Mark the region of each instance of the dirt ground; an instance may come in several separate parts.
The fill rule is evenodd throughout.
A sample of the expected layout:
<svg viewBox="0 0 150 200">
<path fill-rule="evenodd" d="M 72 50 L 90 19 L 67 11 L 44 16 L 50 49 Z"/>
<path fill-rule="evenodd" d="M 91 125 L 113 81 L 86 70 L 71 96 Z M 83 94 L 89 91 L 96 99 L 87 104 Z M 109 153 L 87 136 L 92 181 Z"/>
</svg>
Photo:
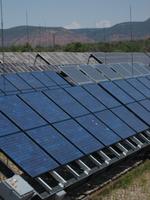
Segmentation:
<svg viewBox="0 0 150 200">
<path fill-rule="evenodd" d="M 150 162 L 148 159 L 146 162 L 132 171 L 127 173 L 126 175 L 122 177 L 114 183 L 109 185 L 107 188 L 102 191 L 97 192 L 90 197 L 89 196 L 89 200 L 150 200 Z"/>
</svg>

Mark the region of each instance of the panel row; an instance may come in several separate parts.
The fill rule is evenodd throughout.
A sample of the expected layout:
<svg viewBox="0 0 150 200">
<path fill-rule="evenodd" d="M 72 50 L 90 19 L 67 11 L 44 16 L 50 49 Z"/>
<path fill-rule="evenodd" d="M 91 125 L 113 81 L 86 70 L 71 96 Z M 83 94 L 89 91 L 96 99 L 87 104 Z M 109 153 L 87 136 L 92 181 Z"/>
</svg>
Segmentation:
<svg viewBox="0 0 150 200">
<path fill-rule="evenodd" d="M 39 92 L 33 92 L 15 95 L 0 97 L 0 149 L 6 154 L 25 172 L 34 177 L 68 163 L 81 157 L 97 151 L 107 146 L 117 143 L 117 142 L 130 137 L 149 128 L 150 120 L 150 112 L 144 107 L 149 106 L 150 109 L 150 103 L 146 96 L 140 92 L 142 102 L 138 102 L 121 89 L 115 82 L 105 82 L 100 85 L 95 84 L 85 85 L 82 87 L 78 86 L 67 88 L 61 88 Z M 127 95 L 125 103 L 119 98 L 123 96 Z M 138 92 L 133 85 L 132 87 Z M 142 86 L 147 87 L 142 84 Z"/>
<path fill-rule="evenodd" d="M 64 87 L 68 87 L 71 85 L 55 72 L 51 71 L 40 72 L 36 71 L 38 72 L 27 73 L 29 72 L 23 73 L 9 74 L 1 75 L 0 78 L 0 96 L 4 95 L 21 93 L 26 92 L 38 90 L 43 90 L 47 88 L 51 88 Z"/>
</svg>

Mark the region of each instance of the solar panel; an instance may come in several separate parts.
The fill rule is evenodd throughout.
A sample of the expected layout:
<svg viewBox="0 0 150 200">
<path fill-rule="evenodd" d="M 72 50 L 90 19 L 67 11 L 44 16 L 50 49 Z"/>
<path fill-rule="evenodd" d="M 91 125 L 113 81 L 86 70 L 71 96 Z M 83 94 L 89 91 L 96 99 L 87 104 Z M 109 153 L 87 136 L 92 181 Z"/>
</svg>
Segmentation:
<svg viewBox="0 0 150 200">
<path fill-rule="evenodd" d="M 123 78 L 125 77 L 129 77 L 130 75 L 130 73 L 125 69 L 120 66 L 120 64 L 109 64 L 109 66 L 119 73 Z"/>
<path fill-rule="evenodd" d="M 19 129 L 7 118 L 1 113 L 0 114 L 0 137 L 3 136 L 17 132 L 19 132 Z"/>
<path fill-rule="evenodd" d="M 83 154 L 69 142 L 59 133 L 53 128 L 50 126 L 45 126 L 47 127 L 42 127 L 37 129 L 33 129 L 33 130 L 27 132 L 32 139 L 34 140 L 40 145 L 54 158 L 61 164 L 65 164 L 77 159 L 78 159 L 83 156 Z"/>
<path fill-rule="evenodd" d="M 96 68 L 102 73 L 106 75 L 107 78 L 111 80 L 119 78 L 121 78 L 121 77 L 118 73 L 114 71 L 108 66 L 104 64 L 100 64 L 98 65 L 94 65 L 95 67 Z"/>
<path fill-rule="evenodd" d="M 135 132 L 130 128 L 121 120 L 114 114 L 111 111 L 107 110 L 105 111 L 103 111 L 96 114 L 97 117 L 101 120 L 114 131 L 121 137 L 124 139 L 125 138 L 127 138 L 135 134 Z"/>
<path fill-rule="evenodd" d="M 117 81 L 113 81 L 123 90 L 130 96 L 137 101 L 144 99 L 145 99 L 144 95 L 142 94 L 138 91 L 131 85 L 126 81 L 124 80 L 115 80 Z"/>
<path fill-rule="evenodd" d="M 142 74 L 133 66 L 132 68 L 132 64 L 128 63 L 120 63 L 121 67 L 122 67 L 126 70 L 128 70 L 131 76 L 138 76 Z"/>
<path fill-rule="evenodd" d="M 7 80 L 8 80 L 17 88 L 22 91 L 23 90 L 32 90 L 32 88 L 22 79 L 16 74 L 6 74 L 5 76 Z"/>
<path fill-rule="evenodd" d="M 143 107 L 149 111 L 150 111 L 150 100 L 148 99 L 144 99 L 146 100 L 139 101 L 139 102 Z"/>
<path fill-rule="evenodd" d="M 144 74 L 148 74 L 148 70 L 144 67 L 145 66 L 139 63 L 133 63 L 134 68 L 136 68 L 140 73 Z"/>
<path fill-rule="evenodd" d="M 96 98 L 101 102 L 107 107 L 109 108 L 116 107 L 120 105 L 120 103 L 116 100 L 103 89 L 99 86 L 95 84 L 90 84 L 82 86 Z"/>
<path fill-rule="evenodd" d="M 148 78 L 144 77 L 140 77 L 138 78 L 137 78 L 140 82 L 150 89 L 150 80 Z"/>
<path fill-rule="evenodd" d="M 47 97 L 42 93 L 40 92 L 36 92 L 32 93 L 22 94 L 19 96 L 28 104 L 37 112 L 50 123 L 52 123 L 64 120 L 69 119 L 69 116 L 54 103 Z M 50 92 L 51 94 L 51 91 Z"/>
<path fill-rule="evenodd" d="M 57 84 L 61 86 L 63 85 L 67 85 L 70 86 L 70 83 L 69 85 L 67 81 L 66 81 L 59 75 L 55 72 L 51 71 L 44 71 L 45 74 Z"/>
<path fill-rule="evenodd" d="M 112 82 L 107 82 L 109 81 L 101 83 L 101 87 L 102 86 L 109 92 L 119 100 L 123 103 L 125 104 L 128 103 L 134 102 L 134 100 L 127 94 L 125 92 Z"/>
<path fill-rule="evenodd" d="M 85 73 L 92 79 L 97 82 L 102 81 L 107 79 L 97 70 L 91 66 L 89 65 L 81 65 L 79 66 L 81 70 Z"/>
<path fill-rule="evenodd" d="M 74 82 L 79 84 L 79 85 L 87 83 L 92 83 L 92 82 L 85 74 L 80 71 L 77 67 L 68 66 L 66 67 L 61 67 L 61 70 L 74 81 Z"/>
<path fill-rule="evenodd" d="M 0 78 L 0 89 L 4 92 L 9 94 L 10 92 L 10 94 L 13 93 L 17 93 L 18 92 L 17 88 L 12 85 L 6 78 L 3 78 L 5 77 L 1 75 Z"/>
<path fill-rule="evenodd" d="M 21 128 L 24 129 L 28 129 L 41 126 L 46 124 L 46 122 L 38 115 L 29 107 L 20 99 L 16 96 L 12 95 L 14 96 L 10 96 L 0 97 L 0 110 L 4 113 L 15 123 Z"/>
<path fill-rule="evenodd" d="M 85 108 L 72 97 L 66 92 L 62 89 L 56 89 L 58 90 L 44 91 L 44 93 L 50 98 L 66 112 L 73 117 L 76 117 L 90 113 L 85 109 Z"/>
<path fill-rule="evenodd" d="M 79 86 L 75 86 L 77 87 L 73 87 L 65 89 L 68 92 L 77 100 L 82 104 L 88 109 L 92 112 L 96 112 L 101 111 L 107 108 L 102 104 L 95 98 L 91 95 L 85 90 Z"/>
<path fill-rule="evenodd" d="M 110 110 L 114 111 L 112 112 L 114 113 L 121 119 L 127 123 L 127 124 L 137 132 L 140 132 L 148 129 L 148 126 L 144 123 L 131 112 L 126 108 L 122 106 L 120 107 L 118 107 Z"/>
<path fill-rule="evenodd" d="M 73 120 L 66 120 L 68 121 L 60 122 L 53 125 L 56 127 L 57 131 L 58 130 L 75 145 L 80 149 L 80 151 L 86 154 L 88 154 L 98 150 L 102 148 L 104 146 L 99 142 L 92 136 L 83 128 L 76 122 Z"/>
<path fill-rule="evenodd" d="M 145 96 L 149 98 L 150 96 L 150 90 L 139 81 L 136 79 L 132 79 L 134 78 L 130 79 L 127 79 L 128 82 L 134 87 L 138 90 Z"/>
<path fill-rule="evenodd" d="M 22 133 L 18 133 L 16 134 L 15 134 L 0 138 L 0 149 L 12 160 L 24 171 L 31 176 L 34 177 L 38 176 L 48 171 L 52 170 L 57 167 L 58 167 L 58 164 L 36 145 L 35 143 Z"/>
<path fill-rule="evenodd" d="M 57 86 L 56 83 L 49 78 L 43 73 L 45 72 L 35 71 L 31 73 L 33 74 L 32 75 L 36 78 L 44 85 L 47 87 L 50 87 Z"/>
<path fill-rule="evenodd" d="M 129 104 L 126 106 L 129 108 L 137 115 L 144 121 L 148 124 L 150 125 L 150 112 L 146 110 L 143 106 L 136 102 L 135 103 Z"/>
<path fill-rule="evenodd" d="M 115 143 L 119 141 L 120 140 L 122 139 L 116 135 L 113 131 L 102 122 L 95 117 L 96 116 L 89 114 L 91 115 L 82 116 L 84 117 L 77 118 L 77 121 L 91 133 L 101 142 L 105 145 L 110 145 Z"/>
<path fill-rule="evenodd" d="M 36 89 L 40 88 L 44 88 L 45 86 L 37 79 L 33 76 L 32 75 L 32 74 L 28 72 L 24 72 L 22 73 L 18 73 L 18 77 L 19 76 L 27 82 L 28 82 L 28 83 L 31 87 Z"/>
</svg>

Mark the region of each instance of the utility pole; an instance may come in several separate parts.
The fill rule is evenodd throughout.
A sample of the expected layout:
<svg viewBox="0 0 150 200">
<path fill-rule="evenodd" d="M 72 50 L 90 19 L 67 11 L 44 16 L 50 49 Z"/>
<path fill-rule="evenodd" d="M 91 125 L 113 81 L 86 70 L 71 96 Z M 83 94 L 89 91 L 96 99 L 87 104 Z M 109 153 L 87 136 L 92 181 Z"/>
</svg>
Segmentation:
<svg viewBox="0 0 150 200">
<path fill-rule="evenodd" d="M 132 20 L 132 8 L 130 4 L 130 41 L 132 46 L 133 40 L 133 33 Z M 134 75 L 134 71 L 133 66 L 134 68 L 133 62 L 134 58 L 133 57 L 133 52 L 131 48 L 131 57 L 132 71 L 132 78 Z"/>
<path fill-rule="evenodd" d="M 5 55 L 4 50 L 4 30 L 3 17 L 3 4 L 2 0 L 0 0 L 0 5 L 1 9 L 0 7 L 1 13 L 1 41 L 2 55 L 2 59 L 3 71 L 4 69 Z"/>
<path fill-rule="evenodd" d="M 29 33 L 29 28 L 28 15 L 28 11 L 26 9 L 26 32 L 27 42 L 28 46 L 30 42 Z"/>
</svg>

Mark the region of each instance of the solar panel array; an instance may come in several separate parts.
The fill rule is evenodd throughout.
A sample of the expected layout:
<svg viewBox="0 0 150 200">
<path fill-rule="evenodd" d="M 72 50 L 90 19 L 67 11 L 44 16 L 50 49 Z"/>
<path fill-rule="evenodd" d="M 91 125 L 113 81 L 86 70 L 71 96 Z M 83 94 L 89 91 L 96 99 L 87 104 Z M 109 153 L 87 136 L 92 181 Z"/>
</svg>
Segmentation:
<svg viewBox="0 0 150 200">
<path fill-rule="evenodd" d="M 28 174 L 32 177 L 36 177 L 42 174 L 55 169 L 73 161 L 102 149 L 139 133 L 142 131 L 149 129 L 150 121 L 150 102 L 149 98 L 150 90 L 142 81 L 146 82 L 150 80 L 146 77 L 141 80 L 134 78 L 125 80 L 107 81 L 100 82 L 99 84 L 93 83 L 71 87 L 67 82 L 54 72 L 44 72 L 20 73 L 1 76 L 2 83 L 5 83 L 3 88 L 1 85 L 0 110 L 0 150 L 7 155 L 20 169 Z M 138 82 L 138 87 L 135 86 Z"/>
<path fill-rule="evenodd" d="M 116 80 L 125 78 L 140 77 L 144 76 L 149 74 L 150 72 L 148 69 L 146 69 L 145 65 L 140 63 L 133 63 L 133 67 L 131 63 L 120 63 L 118 64 L 101 64 L 87 65 L 83 64 L 77 65 L 64 65 L 60 67 L 60 71 L 64 73 L 73 83 L 80 85 L 86 84 L 94 82 L 98 83 L 103 81 L 110 80 Z"/>
<path fill-rule="evenodd" d="M 63 78 L 55 72 L 53 71 L 46 71 L 42 72 L 38 71 L 37 71 L 30 73 L 30 72 L 9 74 L 5 74 L 0 76 L 0 96 L 12 94 L 17 94 L 32 91 L 40 91 L 50 88 L 48 89 L 52 89 L 62 87 L 70 87 L 70 84 Z"/>
</svg>

